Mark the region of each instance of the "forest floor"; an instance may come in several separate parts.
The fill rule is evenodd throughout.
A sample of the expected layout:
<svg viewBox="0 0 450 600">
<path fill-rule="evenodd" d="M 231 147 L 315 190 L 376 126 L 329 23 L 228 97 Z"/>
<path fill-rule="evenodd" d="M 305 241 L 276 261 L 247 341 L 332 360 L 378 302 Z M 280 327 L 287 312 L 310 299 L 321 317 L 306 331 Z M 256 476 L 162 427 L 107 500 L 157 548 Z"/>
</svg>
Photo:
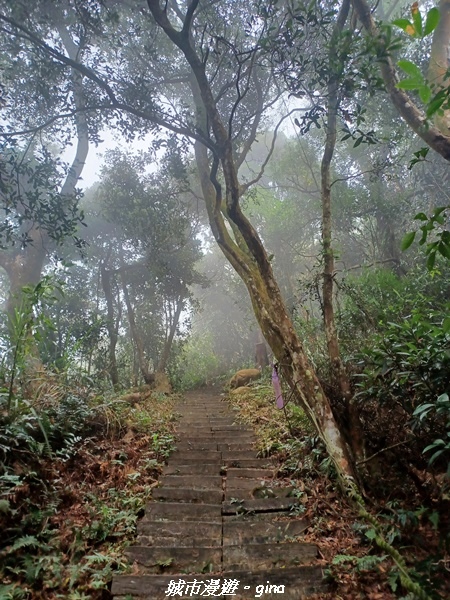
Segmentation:
<svg viewBox="0 0 450 600">
<path fill-rule="evenodd" d="M 128 571 L 122 550 L 134 540 L 136 521 L 158 480 L 163 464 L 173 447 L 176 421 L 176 397 L 166 399 L 160 396 L 135 405 L 129 409 L 126 421 L 106 434 L 104 428 L 79 443 L 70 458 L 40 458 L 33 467 L 33 476 L 27 478 L 28 483 L 15 488 L 9 499 L 14 507 L 13 515 L 0 515 L 0 527 L 17 528 L 26 511 L 34 518 L 26 517 L 27 527 L 22 526 L 21 537 L 0 552 L 6 566 L 0 586 L 0 600 L 26 598 L 32 600 L 55 600 L 59 598 L 103 600 L 110 598 L 109 583 L 114 573 Z M 329 581 L 330 592 L 313 597 L 322 600 L 388 600 L 396 598 L 411 598 L 401 587 L 398 572 L 388 557 L 375 548 L 369 526 L 361 521 L 355 508 L 337 491 L 329 464 L 301 411 L 292 406 L 285 412 L 276 410 L 267 386 L 255 386 L 245 394 L 229 396 L 237 417 L 252 425 L 257 435 L 259 455 L 275 457 L 280 480 L 294 487 L 300 503 L 302 516 L 311 523 L 303 540 L 317 545 L 321 563 Z M 392 518 L 391 537 L 402 550 L 406 563 L 416 574 L 416 579 L 431 589 L 430 598 L 445 598 L 449 591 L 447 578 L 446 591 L 436 591 L 430 557 L 437 553 L 438 537 L 431 523 L 423 521 L 416 515 L 416 525 L 410 532 L 400 531 Z M 46 480 L 45 487 L 32 481 L 37 475 Z M 19 475 L 25 467 L 18 460 L 14 471 Z M 215 397 L 222 392 L 217 388 L 205 391 Z M 449 574 L 449 561 L 440 567 Z"/>
</svg>

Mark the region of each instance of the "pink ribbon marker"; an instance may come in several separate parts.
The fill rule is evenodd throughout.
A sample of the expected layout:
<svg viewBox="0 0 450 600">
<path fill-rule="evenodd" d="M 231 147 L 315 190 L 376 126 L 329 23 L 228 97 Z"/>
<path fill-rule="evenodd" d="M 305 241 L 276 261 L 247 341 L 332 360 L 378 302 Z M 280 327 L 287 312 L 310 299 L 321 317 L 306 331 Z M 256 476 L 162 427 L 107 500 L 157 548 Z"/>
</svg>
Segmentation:
<svg viewBox="0 0 450 600">
<path fill-rule="evenodd" d="M 278 409 L 282 409 L 284 406 L 284 402 L 282 394 L 281 386 L 276 367 L 275 368 L 275 364 L 273 367 L 272 376 L 272 382 L 275 394 L 276 400 L 276 404 Z"/>
</svg>

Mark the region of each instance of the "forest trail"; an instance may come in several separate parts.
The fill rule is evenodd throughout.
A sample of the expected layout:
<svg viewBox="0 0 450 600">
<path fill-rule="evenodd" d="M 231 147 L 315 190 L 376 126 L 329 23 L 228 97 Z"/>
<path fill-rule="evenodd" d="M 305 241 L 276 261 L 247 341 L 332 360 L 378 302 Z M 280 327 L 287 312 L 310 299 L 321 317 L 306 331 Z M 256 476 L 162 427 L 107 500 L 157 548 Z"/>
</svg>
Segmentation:
<svg viewBox="0 0 450 600">
<path fill-rule="evenodd" d="M 278 487 L 273 479 L 274 466 L 269 459 L 257 458 L 252 430 L 237 423 L 227 401 L 213 391 L 187 393 L 176 409 L 182 416 L 178 425 L 176 450 L 170 457 L 151 502 L 147 505 L 144 518 L 139 522 L 137 543 L 127 550 L 128 559 L 135 564 L 135 574 L 117 576 L 113 579 L 112 592 L 116 600 L 158 600 L 168 598 L 199 598 L 211 597 L 244 600 L 256 597 L 289 600 L 297 600 L 325 590 L 321 566 L 315 565 L 317 546 L 297 541 L 309 524 L 295 514 L 296 498 L 289 496 L 290 488 Z"/>
</svg>

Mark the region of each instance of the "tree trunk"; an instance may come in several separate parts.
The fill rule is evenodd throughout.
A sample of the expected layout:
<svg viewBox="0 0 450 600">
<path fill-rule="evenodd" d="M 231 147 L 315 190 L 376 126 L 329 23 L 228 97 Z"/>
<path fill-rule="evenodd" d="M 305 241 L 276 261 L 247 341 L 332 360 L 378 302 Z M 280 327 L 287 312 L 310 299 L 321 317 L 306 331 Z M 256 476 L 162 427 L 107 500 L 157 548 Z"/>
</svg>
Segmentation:
<svg viewBox="0 0 450 600">
<path fill-rule="evenodd" d="M 258 368 L 263 369 L 269 365 L 269 360 L 266 345 L 264 341 L 261 341 L 255 344 L 255 363 Z"/>
<path fill-rule="evenodd" d="M 440 16 L 438 24 L 434 31 L 427 77 L 430 83 L 435 86 L 434 91 L 435 93 L 448 87 L 450 83 L 449 71 L 450 21 L 450 0 L 441 0 L 439 4 L 439 10 Z M 444 135 L 449 136 L 450 132 L 450 110 L 446 109 L 442 115 L 437 114 L 434 118 L 435 125 Z"/>
<path fill-rule="evenodd" d="M 145 383 L 150 385 L 154 382 L 155 378 L 154 374 L 149 371 L 148 367 L 148 363 L 146 359 L 143 342 L 135 320 L 134 311 L 130 299 L 124 273 L 124 265 L 122 262 L 121 275 L 122 287 L 125 303 L 127 308 L 127 312 L 131 335 L 133 341 L 136 349 L 137 359 L 140 371 L 144 379 Z"/>
<path fill-rule="evenodd" d="M 7 309 L 10 316 L 20 304 L 22 300 L 21 288 L 26 285 L 36 285 L 40 280 L 45 262 L 54 245 L 47 232 L 39 227 L 37 223 L 23 223 L 28 230 L 31 241 L 28 245 L 13 252 L 5 251 L 0 252 L 0 264 L 5 270 L 9 278 L 10 286 Z M 75 155 L 65 180 L 62 186 L 60 195 L 62 204 L 68 196 L 73 195 L 85 163 L 89 148 L 88 128 L 86 116 L 82 110 L 85 104 L 83 89 L 83 76 L 73 68 L 71 73 L 72 89 L 75 106 L 79 111 L 74 118 L 77 132 L 77 145 Z M 70 58 L 76 60 L 79 49 L 61 24 L 59 30 L 63 43 Z M 36 344 L 33 349 L 34 358 L 30 365 L 27 377 L 32 381 L 34 377 L 34 371 L 40 373 L 43 369 Z"/>
<path fill-rule="evenodd" d="M 222 214 L 218 208 L 217 192 L 209 177 L 207 150 L 202 144 L 196 143 L 196 159 L 204 197 L 210 219 L 211 228 L 221 249 L 243 280 L 249 293 L 254 312 L 263 334 L 280 366 L 281 372 L 290 387 L 295 393 L 306 414 L 314 425 L 316 430 L 323 441 L 341 479 L 354 476 L 353 466 L 345 442 L 334 417 L 329 402 L 296 334 L 275 279 L 267 256 L 262 246 L 260 259 L 265 258 L 264 272 L 256 266 L 254 261 L 235 244 L 230 237 L 222 219 Z M 258 235 L 254 232 L 254 244 L 260 242 Z"/>
<path fill-rule="evenodd" d="M 332 230 L 331 165 L 335 149 L 337 134 L 337 117 L 339 104 L 338 91 L 338 84 L 339 74 L 342 69 L 341 59 L 338 54 L 341 34 L 348 16 L 350 0 L 344 0 L 340 10 L 330 43 L 329 67 L 331 71 L 328 87 L 328 96 L 326 140 L 321 166 L 322 231 L 322 239 L 324 264 L 322 293 L 323 297 L 323 315 L 326 341 L 331 370 L 331 380 L 338 388 L 346 409 L 347 431 L 347 441 L 352 450 L 355 459 L 359 461 L 365 459 L 364 438 L 357 406 L 354 401 L 349 378 L 341 359 L 339 344 L 335 321 L 333 293 L 334 289 L 334 254 L 332 244 Z"/>
<path fill-rule="evenodd" d="M 176 310 L 172 320 L 167 338 L 164 345 L 158 365 L 156 371 L 159 372 L 164 372 L 167 366 L 170 356 L 170 354 L 174 337 L 184 305 L 184 302 L 182 298 L 178 298 Z"/>
<path fill-rule="evenodd" d="M 108 369 L 114 389 L 117 389 L 119 385 L 119 379 L 116 356 L 116 349 L 118 338 L 118 331 L 114 316 L 114 301 L 112 289 L 112 272 L 106 268 L 105 264 L 103 262 L 100 267 L 101 271 L 101 281 L 107 307 L 107 319 L 106 323 L 109 339 L 108 352 L 109 362 Z"/>
</svg>

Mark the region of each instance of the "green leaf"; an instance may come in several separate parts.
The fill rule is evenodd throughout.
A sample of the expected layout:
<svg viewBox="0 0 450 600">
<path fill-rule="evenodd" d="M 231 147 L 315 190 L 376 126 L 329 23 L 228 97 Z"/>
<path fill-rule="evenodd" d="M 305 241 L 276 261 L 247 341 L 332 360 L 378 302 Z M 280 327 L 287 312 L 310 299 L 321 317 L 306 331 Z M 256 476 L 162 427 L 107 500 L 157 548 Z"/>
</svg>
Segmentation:
<svg viewBox="0 0 450 600">
<path fill-rule="evenodd" d="M 434 268 L 436 257 L 436 252 L 434 251 L 429 254 L 426 265 L 428 270 L 430 271 Z"/>
<path fill-rule="evenodd" d="M 424 104 L 428 104 L 431 98 L 432 93 L 431 88 L 427 85 L 422 85 L 419 89 L 419 94 L 420 98 Z"/>
<path fill-rule="evenodd" d="M 427 221 L 428 221 L 428 218 L 426 214 L 422 212 L 419 212 L 414 218 L 414 220 Z"/>
<path fill-rule="evenodd" d="M 433 463 L 438 457 L 444 453 L 445 449 L 441 449 L 437 451 L 430 457 L 429 461 L 429 465 L 433 464 Z"/>
<path fill-rule="evenodd" d="M 428 515 L 428 519 L 432 524 L 434 529 L 437 530 L 439 522 L 439 513 L 436 511 L 434 511 Z"/>
<path fill-rule="evenodd" d="M 423 35 L 423 28 L 422 23 L 423 23 L 421 14 L 418 8 L 414 7 L 412 10 L 412 13 L 414 28 L 418 35 L 421 36 Z"/>
<path fill-rule="evenodd" d="M 423 36 L 429 35 L 436 27 L 439 21 L 440 17 L 439 9 L 433 6 L 428 13 L 423 31 Z"/>
<path fill-rule="evenodd" d="M 439 253 L 447 259 L 450 260 L 450 246 L 445 243 L 441 241 L 439 244 L 437 249 Z"/>
<path fill-rule="evenodd" d="M 409 78 L 411 79 L 406 79 L 402 80 L 396 84 L 396 87 L 400 89 L 411 90 L 415 90 L 421 87 L 422 82 L 421 80 L 413 79 Z"/>
<path fill-rule="evenodd" d="M 432 444 L 428 445 L 423 451 L 423 453 L 436 449 L 436 447 L 441 446 L 445 446 L 445 442 L 444 440 L 439 438 L 440 439 L 435 440 Z"/>
<path fill-rule="evenodd" d="M 398 587 L 398 583 L 399 577 L 398 573 L 392 570 L 388 577 L 388 581 L 391 588 L 394 593 L 395 593 Z"/>
<path fill-rule="evenodd" d="M 444 102 L 446 97 L 445 92 L 441 90 L 441 91 L 436 94 L 429 104 L 426 112 L 427 116 L 428 117 L 430 117 L 434 114 L 440 109 Z"/>
<path fill-rule="evenodd" d="M 423 226 L 419 229 L 422 231 L 422 235 L 420 240 L 419 241 L 419 245 L 423 245 L 426 241 L 428 236 L 428 232 L 429 230 L 427 226 Z"/>
<path fill-rule="evenodd" d="M 417 65 L 410 61 L 403 59 L 398 61 L 398 65 L 405 73 L 411 77 L 420 81 L 423 81 L 423 77 L 422 73 L 420 69 Z"/>
<path fill-rule="evenodd" d="M 426 403 L 426 404 L 421 405 L 416 408 L 413 413 L 413 416 L 417 416 L 425 412 L 429 412 L 430 409 L 434 408 L 434 404 L 430 403 Z"/>
<path fill-rule="evenodd" d="M 413 231 L 406 234 L 403 238 L 401 243 L 401 247 L 402 251 L 404 251 L 409 248 L 412 244 L 415 238 L 416 232 Z"/>
<path fill-rule="evenodd" d="M 374 529 L 370 529 L 365 532 L 365 536 L 370 540 L 374 540 L 376 536 L 376 533 Z"/>
<path fill-rule="evenodd" d="M 393 24 L 394 25 L 398 27 L 404 31 L 409 34 L 415 32 L 414 26 L 413 25 L 409 20 L 405 19 L 401 18 L 403 19 L 397 19 L 392 22 Z"/>
</svg>

